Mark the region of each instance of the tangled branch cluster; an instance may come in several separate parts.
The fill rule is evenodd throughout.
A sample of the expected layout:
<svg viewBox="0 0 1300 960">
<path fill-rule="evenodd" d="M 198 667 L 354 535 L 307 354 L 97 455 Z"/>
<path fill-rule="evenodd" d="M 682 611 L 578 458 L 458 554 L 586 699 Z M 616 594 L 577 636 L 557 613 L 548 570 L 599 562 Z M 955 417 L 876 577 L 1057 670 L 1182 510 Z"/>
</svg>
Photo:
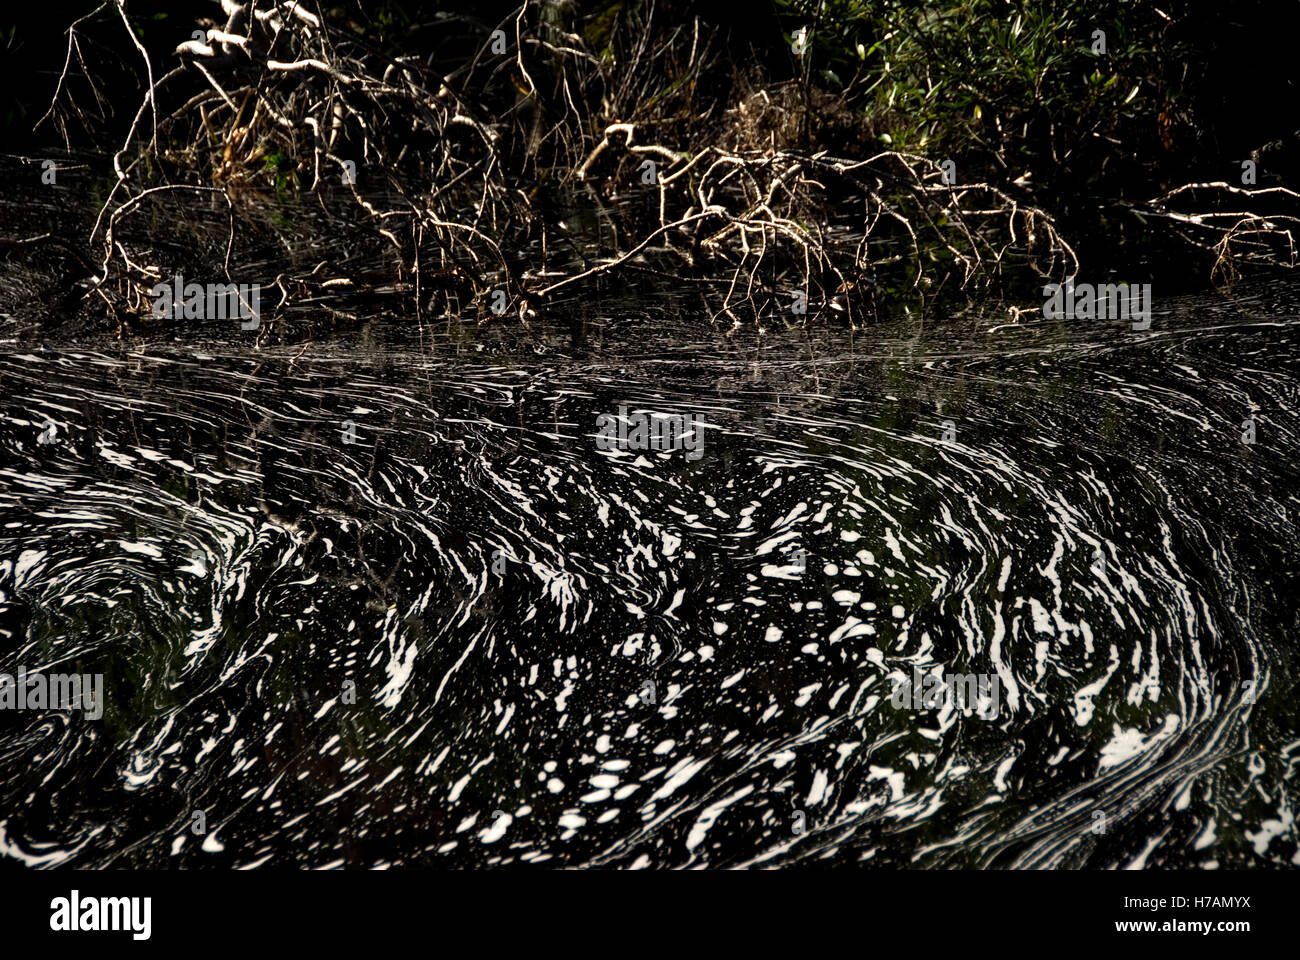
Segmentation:
<svg viewBox="0 0 1300 960">
<path fill-rule="evenodd" d="M 854 321 L 869 318 L 885 271 L 924 296 L 952 281 L 963 288 L 996 280 L 1007 264 L 1055 280 L 1077 273 L 1078 259 L 1047 213 L 988 183 L 955 183 L 934 160 L 891 150 L 853 161 L 810 147 L 805 117 L 790 124 L 805 140 L 725 149 L 719 130 L 746 124 L 743 108 L 712 116 L 695 98 L 725 65 L 701 21 L 665 24 L 624 18 L 598 54 L 575 29 L 563 5 L 525 2 L 498 25 L 447 17 L 419 27 L 415 43 L 471 50 L 449 74 L 433 69 L 434 57 L 397 53 L 293 0 L 221 0 L 226 18 L 177 47 L 175 65 L 160 78 L 133 33 L 149 82 L 126 141 L 112 158 L 116 181 L 91 235 L 103 248 L 96 291 L 119 317 L 145 313 L 145 293 L 165 272 L 122 238 L 124 221 L 164 201 L 206 199 L 225 212 L 227 280 L 241 197 L 274 170 L 335 216 L 339 196 L 355 202 L 360 226 L 390 250 L 391 291 L 414 297 L 416 312 L 488 315 L 489 298 L 525 320 L 596 277 L 648 272 L 697 286 L 715 317 L 741 321 L 783 311 L 806 320 L 837 309 Z M 327 260 L 276 277 L 281 307 L 357 281 Z M 603 250 L 593 259 L 568 234 L 564 215 L 585 205 L 601 225 Z M 1262 227 L 1239 221 L 1219 235 L 1224 263 Z M 124 0 L 104 3 L 130 31 Z M 1216 224 L 1189 214 L 1183 225 L 1210 231 Z M 70 58 L 82 18 L 69 31 Z"/>
<path fill-rule="evenodd" d="M 1186 184 L 1149 201 L 1145 213 L 1165 219 L 1188 244 L 1212 254 L 1212 276 L 1218 282 L 1230 284 L 1238 278 L 1240 263 L 1262 263 L 1294 268 L 1298 264 L 1295 232 L 1300 226 L 1300 212 L 1296 209 L 1300 194 L 1283 187 L 1265 187 L 1249 189 L 1221 181 Z"/>
</svg>

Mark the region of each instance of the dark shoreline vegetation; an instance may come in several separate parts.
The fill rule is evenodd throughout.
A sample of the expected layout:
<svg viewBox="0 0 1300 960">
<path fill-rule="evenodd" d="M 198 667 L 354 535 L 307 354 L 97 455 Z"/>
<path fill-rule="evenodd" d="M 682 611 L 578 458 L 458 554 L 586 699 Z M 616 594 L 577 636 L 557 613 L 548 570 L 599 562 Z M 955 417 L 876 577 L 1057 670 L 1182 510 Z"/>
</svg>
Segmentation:
<svg viewBox="0 0 1300 960">
<path fill-rule="evenodd" d="M 672 2 L 482 4 L 397 2 L 333 4 L 108 3 L 76 5 L 67 34 L 9 25 L 16 99 L 7 118 L 14 150 L 4 166 L 37 202 L 0 246 L 4 266 L 58 294 L 16 311 L 35 327 L 154 335 L 181 323 L 151 316 L 150 288 L 177 275 L 205 282 L 261 283 L 265 318 L 256 339 L 294 341 L 355 322 L 358 305 L 373 305 L 414 321 L 527 322 L 630 292 L 643 298 L 670 287 L 685 310 L 718 324 L 870 323 L 886 312 L 993 296 L 1037 310 L 1045 282 L 1155 282 L 1160 293 L 1233 283 L 1241 274 L 1295 266 L 1296 194 L 1284 185 L 1300 156 L 1288 54 L 1258 46 L 1286 34 L 1263 2 L 1210 11 L 1196 4 L 963 1 L 952 5 L 791 0 L 751 7 Z M 1242 183 L 1245 159 L 1256 163 L 1254 183 Z M 36 77 L 18 78 L 37 59 L 45 63 Z M 54 185 L 41 180 L 52 159 Z"/>
</svg>

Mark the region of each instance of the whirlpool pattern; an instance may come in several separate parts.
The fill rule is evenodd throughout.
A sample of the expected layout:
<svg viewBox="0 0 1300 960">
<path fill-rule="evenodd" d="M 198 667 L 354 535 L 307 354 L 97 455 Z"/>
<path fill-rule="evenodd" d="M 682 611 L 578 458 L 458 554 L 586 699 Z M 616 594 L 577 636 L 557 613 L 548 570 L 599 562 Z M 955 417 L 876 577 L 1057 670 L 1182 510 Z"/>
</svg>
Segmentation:
<svg viewBox="0 0 1300 960">
<path fill-rule="evenodd" d="M 0 711 L 0 855 L 34 866 L 777 866 L 801 862 L 879 866 L 1288 866 L 1300 863 L 1291 791 L 1300 737 L 1295 711 L 1300 427 L 1294 302 L 1267 287 L 1254 297 L 1166 310 L 1144 335 L 1098 325 L 982 327 L 963 335 L 882 330 L 866 352 L 839 337 L 682 346 L 658 355 L 459 361 L 434 351 L 319 349 L 306 356 L 155 346 L 135 354 L 53 345 L 0 357 L 0 668 L 104 674 L 106 707 L 97 721 L 73 711 Z M 595 418 L 624 406 L 651 414 L 693 414 L 703 426 L 704 453 L 598 449 Z M 895 709 L 889 694 L 915 671 L 996 676 L 1002 701 L 991 719 L 951 701 L 934 710 Z"/>
</svg>

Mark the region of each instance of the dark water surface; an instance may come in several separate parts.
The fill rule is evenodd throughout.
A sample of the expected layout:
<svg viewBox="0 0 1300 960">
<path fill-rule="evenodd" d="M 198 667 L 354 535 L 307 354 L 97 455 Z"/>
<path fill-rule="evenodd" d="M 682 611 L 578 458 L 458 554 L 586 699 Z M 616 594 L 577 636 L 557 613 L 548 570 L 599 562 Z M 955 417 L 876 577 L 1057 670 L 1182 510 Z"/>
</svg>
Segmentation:
<svg viewBox="0 0 1300 960">
<path fill-rule="evenodd" d="M 1260 284 L 1228 296 L 1157 302 L 1150 332 L 1092 320 L 1006 326 L 1005 312 L 847 330 L 714 333 L 705 322 L 622 322 L 550 336 L 511 328 L 481 338 L 378 322 L 347 342 L 255 350 L 233 328 L 221 338 L 88 346 L 10 340 L 0 356 L 0 668 L 105 674 L 102 719 L 71 710 L 0 711 L 0 856 L 39 866 L 771 866 L 805 862 L 875 866 L 1285 867 L 1300 864 L 1295 821 L 1300 543 L 1300 288 Z M 595 419 L 620 409 L 696 416 L 703 422 L 704 452 L 598 450 Z M 1002 702 L 991 720 L 952 702 L 933 710 L 895 709 L 889 693 L 915 669 L 997 677 Z"/>
</svg>

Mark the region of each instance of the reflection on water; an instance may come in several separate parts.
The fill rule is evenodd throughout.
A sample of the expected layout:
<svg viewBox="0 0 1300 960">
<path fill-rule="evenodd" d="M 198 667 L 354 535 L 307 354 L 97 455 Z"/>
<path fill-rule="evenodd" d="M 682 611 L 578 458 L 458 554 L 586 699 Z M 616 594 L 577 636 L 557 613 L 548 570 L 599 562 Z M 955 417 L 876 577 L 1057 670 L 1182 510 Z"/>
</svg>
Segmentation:
<svg viewBox="0 0 1300 960">
<path fill-rule="evenodd" d="M 1003 326 L 1004 317 L 879 327 L 851 342 L 845 331 L 703 338 L 695 327 L 628 323 L 554 337 L 522 332 L 519 350 L 457 346 L 429 330 L 416 343 L 376 324 L 365 342 L 280 351 L 168 342 L 142 348 L 9 345 L 0 362 L 0 668 L 104 674 L 104 713 L 0 710 L 0 853 L 38 866 L 456 865 L 738 866 L 804 862 L 909 866 L 1283 866 L 1300 862 L 1289 788 L 1300 742 L 1295 711 L 1300 432 L 1295 294 L 1265 285 L 1235 298 L 1157 305 L 1151 331 L 1088 322 Z M 991 718 L 959 701 L 890 703 L 897 681 L 931 675 L 995 679 L 1000 702 Z M 702 430 L 702 450 L 598 442 L 598 418 L 640 415 Z"/>
</svg>

